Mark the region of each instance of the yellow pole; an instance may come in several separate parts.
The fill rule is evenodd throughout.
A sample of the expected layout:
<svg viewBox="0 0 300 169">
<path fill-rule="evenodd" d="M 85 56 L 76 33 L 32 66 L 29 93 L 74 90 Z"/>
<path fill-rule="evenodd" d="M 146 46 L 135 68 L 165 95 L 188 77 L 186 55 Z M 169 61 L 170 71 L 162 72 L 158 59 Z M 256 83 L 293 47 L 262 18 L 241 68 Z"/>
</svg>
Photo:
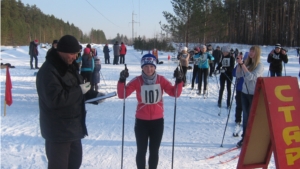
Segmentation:
<svg viewBox="0 0 300 169">
<path fill-rule="evenodd" d="M 6 116 L 6 100 L 4 98 L 4 116 Z"/>
</svg>

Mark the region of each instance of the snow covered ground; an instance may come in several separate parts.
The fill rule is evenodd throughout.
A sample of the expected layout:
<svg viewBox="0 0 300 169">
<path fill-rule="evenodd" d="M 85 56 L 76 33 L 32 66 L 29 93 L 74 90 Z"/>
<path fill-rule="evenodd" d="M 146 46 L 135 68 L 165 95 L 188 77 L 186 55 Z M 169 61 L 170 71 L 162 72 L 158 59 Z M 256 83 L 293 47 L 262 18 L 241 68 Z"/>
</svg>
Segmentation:
<svg viewBox="0 0 300 169">
<path fill-rule="evenodd" d="M 47 165 L 47 160 L 44 148 L 44 140 L 41 136 L 39 126 L 39 116 L 38 97 L 36 89 L 34 72 L 38 70 L 30 70 L 28 50 L 28 46 L 22 46 L 14 48 L 9 46 L 1 46 L 1 63 L 10 63 L 17 67 L 10 70 L 13 87 L 12 91 L 13 103 L 9 108 L 7 105 L 7 116 L 3 118 L 3 108 L 5 85 L 5 69 L 1 69 L 1 137 L 1 169 L 44 169 Z M 206 158 L 232 147 L 239 141 L 241 137 L 231 137 L 234 126 L 235 100 L 234 100 L 224 141 L 223 147 L 220 147 L 228 114 L 228 110 L 224 106 L 221 110 L 221 116 L 218 116 L 219 109 L 217 105 L 218 89 L 216 78 L 209 78 L 209 97 L 204 99 L 191 92 L 190 86 L 184 88 L 181 97 L 177 99 L 176 133 L 175 137 L 174 168 L 179 169 L 231 169 L 237 167 L 238 158 L 223 165 L 220 161 L 225 161 L 239 154 L 239 149 L 219 157 L 208 160 Z M 115 169 L 120 168 L 121 158 L 122 124 L 123 100 L 113 97 L 96 106 L 87 104 L 87 125 L 89 136 L 83 139 L 83 160 L 81 168 L 88 169 Z M 125 118 L 124 169 L 131 169 L 135 168 L 136 143 L 134 133 L 135 111 L 137 102 L 134 93 L 126 99 Z M 160 151 L 159 169 L 171 168 L 173 120 L 175 99 L 164 94 L 165 112 L 165 126 Z M 105 65 L 102 50 L 103 45 L 95 45 L 102 60 L 100 91 L 108 93 L 115 91 L 120 70 L 124 69 L 124 65 Z M 130 73 L 129 79 L 141 74 L 140 62 L 141 54 L 129 46 L 125 61 Z M 169 53 L 165 52 L 159 52 L 159 59 L 165 63 L 157 66 L 157 72 L 166 77 L 174 83 L 172 76 L 177 63 L 167 61 Z M 288 49 L 289 62 L 286 66 L 286 76 L 298 76 L 299 64 L 295 49 Z M 264 74 L 267 77 L 269 65 L 266 61 L 267 55 L 274 46 L 262 46 L 262 61 L 265 65 Z M 233 49 L 237 48 L 241 51 L 247 52 L 251 45 L 229 44 Z M 41 48 L 39 56 L 39 67 L 44 63 L 47 49 Z M 276 168 L 273 156 L 269 165 L 270 169 Z M 188 83 L 191 78 L 190 69 L 187 74 Z M 226 94 L 225 90 L 223 98 L 223 105 L 225 105 Z M 217 45 L 223 46 L 224 44 L 213 44 L 214 48 Z M 111 53 L 111 64 L 113 59 Z"/>
</svg>

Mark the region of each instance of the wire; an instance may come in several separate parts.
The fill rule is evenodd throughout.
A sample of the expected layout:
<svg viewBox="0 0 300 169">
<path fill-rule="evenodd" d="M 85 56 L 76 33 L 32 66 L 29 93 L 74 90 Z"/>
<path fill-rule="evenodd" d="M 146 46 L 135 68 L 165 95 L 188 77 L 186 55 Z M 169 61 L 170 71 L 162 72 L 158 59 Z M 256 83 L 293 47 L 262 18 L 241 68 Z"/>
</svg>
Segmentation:
<svg viewBox="0 0 300 169">
<path fill-rule="evenodd" d="M 107 20 L 114 25 L 120 28 L 122 28 L 111 21 L 106 17 L 99 11 L 87 0 L 86 0 L 91 7 L 93 8 L 101 15 Z"/>
</svg>

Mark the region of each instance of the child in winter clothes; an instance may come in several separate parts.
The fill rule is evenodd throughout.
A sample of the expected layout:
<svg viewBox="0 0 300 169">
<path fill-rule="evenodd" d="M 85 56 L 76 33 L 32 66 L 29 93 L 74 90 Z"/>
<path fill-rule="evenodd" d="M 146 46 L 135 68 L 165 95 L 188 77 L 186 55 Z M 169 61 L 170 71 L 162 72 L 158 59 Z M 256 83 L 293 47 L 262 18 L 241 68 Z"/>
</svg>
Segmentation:
<svg viewBox="0 0 300 169">
<path fill-rule="evenodd" d="M 166 78 L 156 73 L 156 57 L 151 54 L 147 54 L 142 57 L 141 61 L 142 75 L 138 76 L 133 79 L 125 86 L 125 79 L 129 76 L 128 69 L 123 70 L 120 74 L 120 78 L 118 83 L 117 88 L 118 97 L 122 99 L 127 97 L 135 91 L 137 100 L 138 101 L 135 118 L 136 117 L 134 130 L 135 132 L 136 142 L 137 146 L 136 163 L 138 169 L 145 169 L 146 163 L 146 158 L 145 160 L 149 139 L 149 159 L 148 161 L 149 169 L 153 169 L 157 168 L 159 152 L 160 143 L 163 135 L 164 121 L 163 112 L 164 112 L 162 95 L 164 91 L 169 95 L 175 97 L 179 97 L 182 91 L 182 75 L 180 71 L 176 71 L 175 75 L 176 79 L 176 85 L 173 86 Z M 124 87 L 126 92 L 124 97 Z"/>
<path fill-rule="evenodd" d="M 90 48 L 85 48 L 84 51 L 84 55 L 83 53 L 82 59 L 81 74 L 83 78 L 85 83 L 88 82 L 90 82 L 92 77 L 92 73 L 94 69 L 94 60 L 92 56 L 92 54 Z"/>
<path fill-rule="evenodd" d="M 196 94 L 200 95 L 201 94 L 202 78 L 203 76 L 204 86 L 203 94 L 207 94 L 207 82 L 208 72 L 209 64 L 209 60 L 214 60 L 214 57 L 206 51 L 206 47 L 207 46 L 203 45 L 200 47 L 202 54 L 199 56 L 200 57 L 195 59 L 198 61 L 199 64 L 198 65 L 199 70 L 198 68 L 198 93 Z"/>
<path fill-rule="evenodd" d="M 184 84 L 183 86 L 187 85 L 186 84 L 186 75 L 189 64 L 189 60 L 190 56 L 187 50 L 187 47 L 183 47 L 182 51 L 180 55 L 178 57 L 180 61 L 181 69 L 182 67 L 183 77 Z"/>
<path fill-rule="evenodd" d="M 270 62 L 269 72 L 270 70 L 270 76 L 273 77 L 276 75 L 277 76 L 282 76 L 282 61 L 283 61 L 285 65 L 288 61 L 288 58 L 285 50 L 281 50 L 281 46 L 280 44 L 276 44 L 275 46 L 275 50 L 272 50 L 270 54 L 269 53 L 268 58 L 267 60 L 269 64 Z"/>
<path fill-rule="evenodd" d="M 222 99 L 225 86 L 225 82 L 226 82 L 227 90 L 227 108 L 231 107 L 230 106 L 231 92 L 231 85 L 233 77 L 232 75 L 232 71 L 234 68 L 235 59 L 234 57 L 230 55 L 230 47 L 228 46 L 223 46 L 222 49 L 223 56 L 221 61 L 217 67 L 216 69 L 220 71 L 221 72 L 220 77 L 220 86 L 218 102 L 218 107 L 221 107 Z"/>
<path fill-rule="evenodd" d="M 244 81 L 242 89 L 242 94 L 241 98 L 242 98 L 243 119 L 243 130 L 242 139 L 237 143 L 237 147 L 241 147 L 242 146 L 244 134 L 246 133 L 246 129 L 249 115 L 255 88 L 256 82 L 258 77 L 260 77 L 263 75 L 264 67 L 262 63 L 260 61 L 261 55 L 260 57 L 261 51 L 261 50 L 259 46 L 252 46 L 250 49 L 248 57 L 245 62 L 245 65 L 241 59 L 237 60 L 238 64 L 239 64 L 236 70 L 236 77 L 238 78 L 243 77 Z"/>
</svg>

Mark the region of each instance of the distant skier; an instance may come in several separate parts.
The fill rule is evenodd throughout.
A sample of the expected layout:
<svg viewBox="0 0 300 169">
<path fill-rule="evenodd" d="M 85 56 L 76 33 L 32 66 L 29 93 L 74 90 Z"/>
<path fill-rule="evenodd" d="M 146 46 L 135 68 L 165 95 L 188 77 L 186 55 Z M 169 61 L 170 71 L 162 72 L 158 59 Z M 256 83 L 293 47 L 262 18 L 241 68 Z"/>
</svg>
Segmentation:
<svg viewBox="0 0 300 169">
<path fill-rule="evenodd" d="M 232 74 L 233 68 L 234 70 L 235 59 L 234 57 L 230 55 L 230 47 L 228 46 L 223 46 L 222 49 L 223 57 L 216 69 L 221 72 L 220 77 L 220 86 L 218 102 L 218 107 L 221 107 L 222 100 L 224 88 L 225 88 L 225 83 L 226 81 L 227 91 L 227 108 L 231 107 L 230 106 L 231 92 L 231 85 L 233 77 Z"/>
<path fill-rule="evenodd" d="M 131 93 L 135 92 L 136 96 L 138 102 L 136 112 L 135 126 L 134 128 L 136 140 L 137 149 L 136 160 L 136 164 L 138 169 L 145 169 L 146 163 L 146 159 L 147 148 L 149 144 L 149 159 L 148 161 L 149 169 L 156 169 L 158 164 L 159 156 L 159 149 L 161 142 L 163 134 L 164 126 L 164 117 L 163 98 L 162 96 L 164 91 L 171 96 L 175 97 L 176 92 L 178 98 L 181 94 L 182 90 L 182 78 L 183 76 L 179 70 L 175 72 L 176 81 L 176 85 L 172 85 L 166 78 L 162 76 L 157 74 L 156 69 L 156 57 L 151 54 L 147 54 L 142 57 L 141 61 L 142 75 L 138 76 L 133 79 L 125 86 L 124 82 L 125 82 L 127 77 L 129 76 L 128 69 L 123 70 L 120 74 L 120 78 L 118 83 L 117 88 L 118 97 L 122 99 L 128 97 Z M 126 92 L 124 97 L 124 87 Z"/>
<path fill-rule="evenodd" d="M 206 51 L 206 46 L 204 45 L 203 44 L 200 48 L 202 54 L 200 55 L 199 60 L 198 69 L 199 67 L 198 76 L 198 93 L 196 94 L 200 95 L 201 94 L 202 80 L 203 78 L 204 86 L 203 95 L 207 94 L 207 80 L 208 76 L 209 60 L 214 60 L 214 57 Z"/>
<path fill-rule="evenodd" d="M 268 56 L 267 62 L 270 63 L 269 72 L 270 70 L 270 76 L 273 77 L 278 76 L 282 76 L 282 68 L 283 70 L 282 62 L 284 62 L 284 64 L 288 63 L 288 58 L 285 50 L 281 50 L 281 46 L 280 44 L 276 44 L 275 47 L 275 49 L 271 51 L 271 52 Z"/>
<path fill-rule="evenodd" d="M 200 57 L 200 53 L 198 52 L 200 52 L 200 48 L 199 47 L 195 47 L 194 49 L 193 64 L 194 62 L 193 66 L 194 64 L 193 68 L 193 72 L 191 88 L 193 91 L 194 87 L 194 83 L 196 78 L 197 78 L 198 70 L 199 70 L 198 65 L 198 59 L 196 59 Z"/>
</svg>

